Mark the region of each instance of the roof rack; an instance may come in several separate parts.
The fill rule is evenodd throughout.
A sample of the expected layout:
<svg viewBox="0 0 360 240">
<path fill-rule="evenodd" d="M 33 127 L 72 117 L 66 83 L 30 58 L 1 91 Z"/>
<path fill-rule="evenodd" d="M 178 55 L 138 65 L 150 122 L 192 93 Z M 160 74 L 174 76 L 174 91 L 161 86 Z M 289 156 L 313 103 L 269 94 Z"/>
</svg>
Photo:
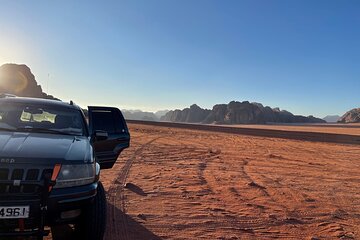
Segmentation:
<svg viewBox="0 0 360 240">
<path fill-rule="evenodd" d="M 16 95 L 12 94 L 4 93 L 0 93 L 0 98 L 14 97 L 18 97 Z"/>
</svg>

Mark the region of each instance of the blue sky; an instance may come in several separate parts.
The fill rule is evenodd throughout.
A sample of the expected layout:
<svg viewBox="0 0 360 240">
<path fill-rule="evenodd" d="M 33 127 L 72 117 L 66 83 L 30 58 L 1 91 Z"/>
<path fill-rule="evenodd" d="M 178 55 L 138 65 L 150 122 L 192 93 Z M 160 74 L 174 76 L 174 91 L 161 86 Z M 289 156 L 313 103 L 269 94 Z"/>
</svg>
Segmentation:
<svg viewBox="0 0 360 240">
<path fill-rule="evenodd" d="M 80 105 L 107 105 L 130 109 L 139 109 L 151 111 L 166 109 L 183 108 L 195 103 L 202 107 L 210 108 L 216 103 L 226 103 L 232 100 L 249 100 L 288 110 L 296 114 L 323 116 L 330 114 L 342 114 L 353 107 L 359 107 L 360 71 L 360 2 L 353 0 L 279 1 L 257 0 L 241 1 L 186 0 L 66 1 L 5 1 L 1 2 L 0 27 L 0 64 L 9 62 L 27 64 L 45 91 L 67 101 L 71 99 Z"/>
</svg>

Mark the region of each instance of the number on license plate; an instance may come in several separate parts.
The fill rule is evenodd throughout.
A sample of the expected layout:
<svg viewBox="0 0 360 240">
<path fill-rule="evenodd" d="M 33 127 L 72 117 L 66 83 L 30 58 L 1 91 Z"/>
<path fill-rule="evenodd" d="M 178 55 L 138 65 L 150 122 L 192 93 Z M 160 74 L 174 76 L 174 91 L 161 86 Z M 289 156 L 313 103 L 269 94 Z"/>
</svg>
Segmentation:
<svg viewBox="0 0 360 240">
<path fill-rule="evenodd" d="M 0 219 L 9 219 L 24 218 L 28 218 L 29 216 L 29 206 L 8 206 L 4 207 L 0 207 Z"/>
</svg>

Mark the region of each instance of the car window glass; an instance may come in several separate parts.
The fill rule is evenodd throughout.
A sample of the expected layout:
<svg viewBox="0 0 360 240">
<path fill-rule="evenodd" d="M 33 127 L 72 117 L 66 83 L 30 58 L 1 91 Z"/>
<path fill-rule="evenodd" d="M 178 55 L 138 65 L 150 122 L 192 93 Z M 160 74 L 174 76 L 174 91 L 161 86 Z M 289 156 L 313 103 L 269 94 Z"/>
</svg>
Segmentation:
<svg viewBox="0 0 360 240">
<path fill-rule="evenodd" d="M 120 112 L 115 112 L 115 114 L 113 114 L 117 117 L 114 118 L 116 131 L 119 132 L 124 132 L 125 130 L 124 122 L 123 117 Z"/>
<path fill-rule="evenodd" d="M 114 123 L 113 114 L 111 111 L 94 111 L 92 112 L 93 116 L 92 118 L 93 124 L 94 127 L 95 125 L 95 130 L 100 130 L 105 131 L 109 133 L 115 133 L 116 131 Z"/>
<path fill-rule="evenodd" d="M 85 133 L 83 118 L 79 110 L 63 107 L 54 106 L 50 105 L 46 106 L 23 103 L 18 103 L 14 104 L 0 104 L 0 128 L 17 129 L 25 128 L 28 130 L 32 128 L 34 132 L 38 129 L 54 130 L 68 134 L 79 135 L 84 135 Z"/>
<path fill-rule="evenodd" d="M 42 122 L 55 123 L 55 120 L 56 114 L 52 114 L 48 112 L 44 111 L 42 113 L 36 114 L 32 114 L 24 110 L 21 115 L 20 120 L 23 122 Z"/>
</svg>

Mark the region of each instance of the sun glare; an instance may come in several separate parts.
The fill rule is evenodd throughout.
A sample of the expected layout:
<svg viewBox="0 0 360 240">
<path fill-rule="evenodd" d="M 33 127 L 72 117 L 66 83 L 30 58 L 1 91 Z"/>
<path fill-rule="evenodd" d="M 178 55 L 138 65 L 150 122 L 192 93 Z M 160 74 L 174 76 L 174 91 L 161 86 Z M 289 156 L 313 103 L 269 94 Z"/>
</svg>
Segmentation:
<svg viewBox="0 0 360 240">
<path fill-rule="evenodd" d="M 26 76 L 21 72 L 16 70 L 15 72 L 11 69 L 7 69 L 5 64 L 0 70 L 0 91 L 4 92 L 17 94 L 17 93 L 21 92 L 26 88 L 28 84 L 28 80 Z"/>
</svg>

